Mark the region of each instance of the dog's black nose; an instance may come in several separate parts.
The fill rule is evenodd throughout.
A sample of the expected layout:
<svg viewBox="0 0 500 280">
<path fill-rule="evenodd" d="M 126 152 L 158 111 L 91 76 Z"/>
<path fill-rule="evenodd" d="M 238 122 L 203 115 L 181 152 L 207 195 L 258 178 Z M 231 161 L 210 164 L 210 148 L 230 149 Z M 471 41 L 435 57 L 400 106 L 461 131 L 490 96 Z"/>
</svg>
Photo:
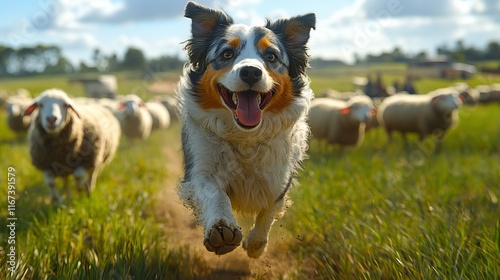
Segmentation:
<svg viewBox="0 0 500 280">
<path fill-rule="evenodd" d="M 242 80 L 248 84 L 251 85 L 261 80 L 262 76 L 262 70 L 256 67 L 252 66 L 244 66 L 240 71 L 239 75 Z"/>
</svg>

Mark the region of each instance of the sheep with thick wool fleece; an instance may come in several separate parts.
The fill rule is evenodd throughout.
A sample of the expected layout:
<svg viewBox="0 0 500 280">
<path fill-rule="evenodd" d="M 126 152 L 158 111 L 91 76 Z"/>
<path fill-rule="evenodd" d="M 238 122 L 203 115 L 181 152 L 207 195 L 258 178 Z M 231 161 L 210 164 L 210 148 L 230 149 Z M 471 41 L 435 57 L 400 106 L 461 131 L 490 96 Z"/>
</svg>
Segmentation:
<svg viewBox="0 0 500 280">
<path fill-rule="evenodd" d="M 364 138 L 365 128 L 366 124 L 374 113 L 374 107 L 369 97 L 365 96 L 357 96 L 352 98 L 347 102 L 326 98 L 317 98 L 312 101 L 308 118 L 308 122 L 310 126 L 312 136 L 318 140 L 325 139 L 331 144 L 336 144 L 349 146 L 361 144 Z"/>
<path fill-rule="evenodd" d="M 406 133 L 418 133 L 421 141 L 430 134 L 436 134 L 440 141 L 444 136 L 445 132 L 452 127 L 458 122 L 458 109 L 462 103 L 458 96 L 458 92 L 452 88 L 444 88 L 432 92 L 426 95 L 394 95 L 385 99 L 378 108 L 377 117 L 379 124 L 385 128 L 385 129 L 391 141 L 393 131 L 398 131 L 402 133 L 404 141 L 406 147 L 408 147 Z"/>
<path fill-rule="evenodd" d="M 136 95 L 131 94 L 124 97 L 121 101 L 119 105 L 119 109 L 115 112 L 115 116 L 117 117 L 119 121 L 121 126 L 122 132 L 126 138 L 134 139 L 136 138 L 143 139 L 143 140 L 148 138 L 151 132 L 153 120 L 142 99 Z"/>
<path fill-rule="evenodd" d="M 179 121 L 179 110 L 178 108 L 179 104 L 178 99 L 175 98 L 171 96 L 160 96 L 160 95 L 153 98 L 153 101 L 158 101 L 162 103 L 168 111 L 170 116 L 170 119 L 171 123 Z"/>
<path fill-rule="evenodd" d="M 166 107 L 159 101 L 149 101 L 145 103 L 145 105 L 152 118 L 152 130 L 163 129 L 168 128 L 170 124 L 170 115 Z"/>
<path fill-rule="evenodd" d="M 450 87 L 452 90 L 456 90 L 457 94 L 457 95 L 462 102 L 463 105 L 471 105 L 469 106 L 476 105 L 479 101 L 479 95 L 480 95 L 478 90 L 474 88 L 472 88 L 466 83 L 461 82 L 463 83 L 457 83 Z"/>
<path fill-rule="evenodd" d="M 9 97 L 6 102 L 7 118 L 7 123 L 9 128 L 19 136 L 23 135 L 27 132 L 31 122 L 31 116 L 25 116 L 24 113 L 25 109 L 34 101 L 30 98 L 22 97 Z"/>
<path fill-rule="evenodd" d="M 44 173 L 44 179 L 51 192 L 51 196 L 54 203 L 61 203 L 61 198 L 55 186 L 55 177 L 62 177 L 64 181 L 64 187 L 67 191 L 68 199 L 71 199 L 71 192 L 68 186 L 68 176 L 73 175 L 76 187 L 86 191 L 89 196 L 95 186 L 96 179 L 99 173 L 113 158 L 118 147 L 121 133 L 119 123 L 110 111 L 99 105 L 87 105 L 77 104 L 64 92 L 58 89 L 49 89 L 39 95 L 25 111 L 25 115 L 30 115 L 38 108 L 38 113 L 32 122 L 28 132 L 28 142 L 30 155 L 33 165 Z"/>
<path fill-rule="evenodd" d="M 494 84 L 490 85 L 480 85 L 476 87 L 476 89 L 479 93 L 479 103 L 483 104 L 494 103 L 500 103 L 500 84 Z"/>
</svg>

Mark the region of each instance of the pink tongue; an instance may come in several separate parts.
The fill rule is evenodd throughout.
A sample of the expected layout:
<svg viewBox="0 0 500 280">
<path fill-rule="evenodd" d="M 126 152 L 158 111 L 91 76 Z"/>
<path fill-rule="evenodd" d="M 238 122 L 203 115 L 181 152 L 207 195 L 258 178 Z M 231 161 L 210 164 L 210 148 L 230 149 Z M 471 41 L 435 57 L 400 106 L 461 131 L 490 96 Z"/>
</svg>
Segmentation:
<svg viewBox="0 0 500 280">
<path fill-rule="evenodd" d="M 246 126 L 252 127 L 258 125 L 260 121 L 262 112 L 259 106 L 257 99 L 258 93 L 252 92 L 238 92 L 238 100 L 236 112 L 237 117 L 240 123 Z"/>
</svg>

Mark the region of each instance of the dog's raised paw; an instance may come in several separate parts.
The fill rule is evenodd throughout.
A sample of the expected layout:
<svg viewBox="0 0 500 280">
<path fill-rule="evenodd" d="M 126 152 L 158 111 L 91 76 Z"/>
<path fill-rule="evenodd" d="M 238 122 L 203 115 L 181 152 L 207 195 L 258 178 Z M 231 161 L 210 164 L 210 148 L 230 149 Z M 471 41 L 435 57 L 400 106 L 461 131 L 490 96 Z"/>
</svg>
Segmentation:
<svg viewBox="0 0 500 280">
<path fill-rule="evenodd" d="M 222 255 L 230 252 L 240 245 L 243 236 L 241 230 L 237 228 L 233 230 L 227 226 L 222 224 L 218 224 L 213 226 L 209 231 L 204 240 L 204 244 L 207 250 L 211 252 L 214 252 L 218 255 Z"/>
</svg>

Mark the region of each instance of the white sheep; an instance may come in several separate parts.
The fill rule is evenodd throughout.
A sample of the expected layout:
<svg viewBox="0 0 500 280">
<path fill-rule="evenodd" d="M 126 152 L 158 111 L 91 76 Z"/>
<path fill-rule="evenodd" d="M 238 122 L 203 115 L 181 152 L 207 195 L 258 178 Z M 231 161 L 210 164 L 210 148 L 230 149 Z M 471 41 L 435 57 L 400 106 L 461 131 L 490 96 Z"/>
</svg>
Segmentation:
<svg viewBox="0 0 500 280">
<path fill-rule="evenodd" d="M 84 88 L 84 90 L 88 97 L 95 98 L 115 98 L 117 93 L 117 78 L 112 75 L 101 75 L 94 79 L 74 79 L 69 82 L 78 82 L 82 84 Z"/>
<path fill-rule="evenodd" d="M 149 101 L 144 104 L 151 115 L 152 119 L 152 130 L 169 128 L 170 123 L 170 117 L 169 113 L 167 109 L 161 102 L 153 101 Z"/>
<path fill-rule="evenodd" d="M 32 103 L 32 98 L 11 97 L 8 98 L 6 103 L 7 115 L 7 123 L 9 128 L 13 131 L 19 136 L 23 135 L 27 132 L 31 122 L 31 116 L 25 116 L 24 113 L 25 109 Z"/>
<path fill-rule="evenodd" d="M 318 98 L 312 101 L 308 119 L 312 136 L 318 140 L 325 139 L 331 144 L 338 144 L 342 146 L 347 145 L 358 145 L 363 142 L 366 123 L 371 119 L 374 112 L 374 107 L 369 97 L 365 96 L 354 96 L 347 102 L 326 98 Z"/>
<path fill-rule="evenodd" d="M 153 120 L 142 99 L 136 95 L 131 94 L 126 96 L 121 100 L 118 111 L 115 114 L 119 121 L 122 129 L 124 136 L 131 139 L 138 138 L 143 139 L 147 139 L 151 133 L 152 125 Z"/>
<path fill-rule="evenodd" d="M 426 95 L 413 95 L 399 94 L 386 98 L 378 108 L 377 117 L 379 124 L 384 127 L 391 141 L 393 131 L 398 131 L 402 133 L 405 146 L 408 148 L 408 143 L 406 137 L 406 133 L 418 133 L 421 141 L 427 136 L 434 133 L 438 138 L 437 147 L 438 148 L 447 130 L 455 125 L 458 121 L 458 109 L 462 104 L 456 91 L 451 88 L 445 88 L 437 90 Z"/>
<path fill-rule="evenodd" d="M 71 200 L 71 192 L 68 186 L 68 176 L 73 175 L 76 187 L 81 190 L 85 190 L 89 196 L 95 186 L 96 178 L 105 165 L 111 161 L 119 145 L 120 133 L 120 126 L 113 114 L 101 106 L 97 105 L 82 105 L 74 103 L 65 92 L 58 89 L 49 89 L 40 94 L 26 110 L 24 115 L 30 115 L 38 108 L 38 114 L 33 120 L 28 132 L 29 152 L 33 165 L 44 173 L 44 180 L 50 190 L 53 203 L 61 203 L 61 198 L 56 188 L 55 181 L 56 177 L 62 177 L 64 181 L 64 187 L 67 191 L 68 200 Z"/>
<path fill-rule="evenodd" d="M 480 95 L 478 90 L 470 87 L 467 83 L 457 83 L 451 87 L 452 89 L 457 91 L 458 96 L 464 105 L 474 105 L 478 103 Z"/>
<path fill-rule="evenodd" d="M 476 89 L 479 93 L 479 103 L 486 104 L 494 102 L 500 102 L 500 84 L 495 84 L 491 85 L 480 85 L 476 87 Z"/>
<path fill-rule="evenodd" d="M 169 113 L 171 123 L 176 122 L 179 120 L 178 116 L 179 112 L 178 107 L 178 100 L 175 98 L 171 96 L 157 96 L 152 99 L 155 101 L 160 101 L 167 109 Z"/>
</svg>

